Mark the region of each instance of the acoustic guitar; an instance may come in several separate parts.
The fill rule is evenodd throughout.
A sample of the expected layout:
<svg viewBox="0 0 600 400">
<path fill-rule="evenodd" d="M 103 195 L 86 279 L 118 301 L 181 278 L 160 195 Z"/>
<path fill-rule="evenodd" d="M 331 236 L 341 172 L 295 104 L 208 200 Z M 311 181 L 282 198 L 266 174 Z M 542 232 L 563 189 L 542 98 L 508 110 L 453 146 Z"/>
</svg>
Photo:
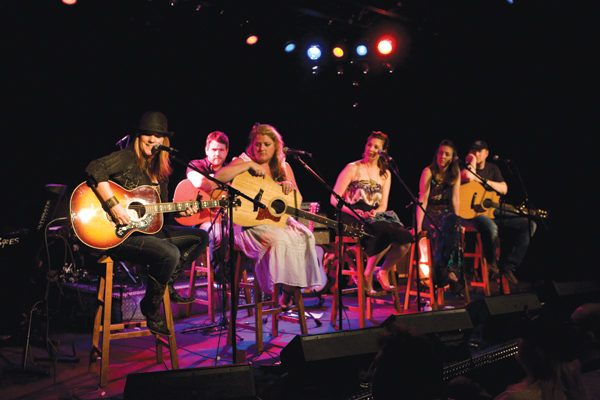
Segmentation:
<svg viewBox="0 0 600 400">
<path fill-rule="evenodd" d="M 70 199 L 70 218 L 73 229 L 77 237 L 86 245 L 93 248 L 104 250 L 116 247 L 134 232 L 139 232 L 147 234 L 154 234 L 162 228 L 164 219 L 162 215 L 164 213 L 185 211 L 189 207 L 197 206 L 200 210 L 215 207 L 227 207 L 227 200 L 192 201 L 161 203 L 159 193 L 153 186 L 143 185 L 131 190 L 127 190 L 113 181 L 109 181 L 113 193 L 129 214 L 131 221 L 126 225 L 116 225 L 109 214 L 104 208 L 94 191 L 84 182 L 78 185 L 73 192 Z"/>
<path fill-rule="evenodd" d="M 337 231 L 337 221 L 305 211 L 300 208 L 302 203 L 302 195 L 296 190 L 284 195 L 280 185 L 269 177 L 263 177 L 253 176 L 247 171 L 236 176 L 230 184 L 234 188 L 264 204 L 265 208 L 258 207 L 251 201 L 241 198 L 238 206 L 233 211 L 233 222 L 239 225 L 248 227 L 267 224 L 268 225 L 283 227 L 290 216 L 316 222 L 324 225 Z M 343 223 L 342 230 L 345 235 L 359 238 L 368 235 L 362 226 L 351 226 Z"/>
<path fill-rule="evenodd" d="M 174 192 L 173 199 L 174 202 L 183 202 L 193 200 L 198 200 L 198 201 L 211 199 L 211 195 L 200 189 L 195 187 L 189 179 L 183 179 L 176 187 Z M 196 213 L 190 216 L 183 216 L 185 217 L 178 216 L 174 218 L 179 224 L 186 226 L 196 226 L 205 222 L 211 222 L 215 216 L 218 210 L 214 208 L 203 208 Z M 213 194 L 220 198 L 219 194 L 223 194 L 223 191 L 215 191 Z"/>
<path fill-rule="evenodd" d="M 482 184 L 476 181 L 471 181 L 460 186 L 460 202 L 458 214 L 461 218 L 469 219 L 480 215 L 484 215 L 492 219 L 494 218 L 494 209 L 500 209 L 512 213 L 544 219 L 548 217 L 548 211 L 540 209 L 533 209 L 522 206 L 516 207 L 508 203 L 500 202 L 500 197 L 498 193 L 494 191 L 486 190 Z"/>
</svg>

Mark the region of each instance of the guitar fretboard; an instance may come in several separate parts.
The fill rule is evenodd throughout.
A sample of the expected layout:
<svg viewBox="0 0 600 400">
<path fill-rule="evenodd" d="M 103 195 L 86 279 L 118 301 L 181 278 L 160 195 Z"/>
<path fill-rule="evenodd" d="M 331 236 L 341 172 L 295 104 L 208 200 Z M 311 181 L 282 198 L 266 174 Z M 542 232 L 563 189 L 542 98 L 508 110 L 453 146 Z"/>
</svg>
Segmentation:
<svg viewBox="0 0 600 400">
<path fill-rule="evenodd" d="M 338 226 L 337 221 L 315 214 L 293 207 L 287 206 L 285 212 L 290 215 L 307 219 L 324 225 L 337 231 Z M 343 225 L 343 229 L 346 234 L 360 236 L 365 234 L 360 229 L 345 225 Z"/>
<path fill-rule="evenodd" d="M 182 202 L 160 203 L 148 204 L 144 205 L 145 211 L 153 214 L 160 213 L 178 212 L 185 211 L 189 207 L 197 206 L 199 209 L 208 208 L 218 207 L 222 206 L 223 200 L 214 200 L 210 201 L 188 201 Z"/>
</svg>

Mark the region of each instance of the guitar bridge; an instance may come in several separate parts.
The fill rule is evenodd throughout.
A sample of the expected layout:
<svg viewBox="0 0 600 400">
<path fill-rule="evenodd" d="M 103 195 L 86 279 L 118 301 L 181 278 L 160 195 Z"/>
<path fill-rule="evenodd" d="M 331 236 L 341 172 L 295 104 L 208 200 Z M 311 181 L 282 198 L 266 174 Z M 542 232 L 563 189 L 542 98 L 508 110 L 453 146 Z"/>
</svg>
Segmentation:
<svg viewBox="0 0 600 400">
<path fill-rule="evenodd" d="M 261 201 L 264 191 L 263 189 L 260 189 L 256 196 L 254 197 L 254 201 L 253 210 L 254 212 L 258 211 L 258 207 L 257 203 Z"/>
</svg>

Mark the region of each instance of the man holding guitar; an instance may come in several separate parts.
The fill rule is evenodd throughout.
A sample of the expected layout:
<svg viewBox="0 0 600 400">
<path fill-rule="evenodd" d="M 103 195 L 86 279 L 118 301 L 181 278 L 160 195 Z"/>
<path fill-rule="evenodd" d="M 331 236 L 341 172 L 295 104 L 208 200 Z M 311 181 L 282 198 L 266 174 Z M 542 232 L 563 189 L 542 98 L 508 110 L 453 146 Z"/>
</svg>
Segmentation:
<svg viewBox="0 0 600 400">
<path fill-rule="evenodd" d="M 535 222 L 512 207 L 502 207 L 495 201 L 496 207 L 490 210 L 485 207 L 476 208 L 475 204 L 481 204 L 484 196 L 489 193 L 496 197 L 506 195 L 508 191 L 508 186 L 497 164 L 486 162 L 490 152 L 487 143 L 482 140 L 477 140 L 472 144 L 469 152 L 465 158 L 465 167 L 461 171 L 461 188 L 480 187 L 480 189 L 465 195 L 461 189 L 461 217 L 465 218 L 463 224 L 472 226 L 481 233 L 484 255 L 491 272 L 496 274 L 500 272 L 513 284 L 519 284 L 513 272 L 521 265 L 537 226 Z M 500 241 L 499 228 L 507 233 L 513 234 L 514 240 L 510 244 L 503 236 L 501 258 L 497 261 L 498 248 Z"/>
<path fill-rule="evenodd" d="M 212 176 L 224 165 L 228 155 L 229 147 L 229 137 L 222 131 L 213 131 L 207 135 L 205 147 L 206 158 L 189 161 L 189 165 L 195 168 L 188 167 L 186 171 L 187 178 L 178 184 L 174 196 L 174 201 L 196 199 L 198 195 L 202 197 L 210 197 L 210 193 L 216 188 L 216 184 L 205 177 L 202 173 Z M 188 217 L 176 217 L 175 220 L 179 223 L 186 226 L 196 226 L 208 232 L 211 261 L 217 280 L 221 282 L 225 279 L 223 268 L 220 267 L 220 263 L 224 258 L 214 249 L 219 249 L 226 224 L 222 224 L 221 214 L 226 210 L 222 208 L 207 209 Z"/>
<path fill-rule="evenodd" d="M 193 202 L 177 206 L 167 203 L 151 204 L 142 198 L 132 201 L 130 191 L 141 188 L 158 199 L 168 199 L 168 179 L 172 171 L 168 153 L 160 151 L 160 146 L 169 146 L 173 133 L 167 129 L 167 117 L 159 111 L 143 113 L 132 144 L 125 148 L 90 162 L 87 167 L 88 185 L 94 192 L 101 206 L 115 223 L 102 236 L 114 235 L 118 245 L 101 245 L 96 247 L 106 250 L 109 255 L 132 262 L 149 265 L 146 293 L 140 304 L 141 311 L 146 316 L 149 328 L 154 334 L 170 335 L 165 322 L 159 311 L 165 289 L 168 285 L 172 300 L 177 302 L 179 298 L 172 285 L 176 277 L 186 263 L 196 259 L 208 241 L 205 231 L 187 227 L 163 226 L 162 212 L 179 211 L 181 216 L 194 214 L 198 208 Z M 93 234 L 99 230 L 90 225 L 90 235 L 86 237 L 85 224 L 93 210 L 90 205 L 75 213 L 77 192 L 73 192 L 71 208 L 72 221 L 79 238 L 88 243 L 97 239 L 101 244 L 104 238 L 95 238 Z M 116 191 L 121 187 L 128 191 Z M 146 215 L 154 213 L 151 218 Z"/>
</svg>

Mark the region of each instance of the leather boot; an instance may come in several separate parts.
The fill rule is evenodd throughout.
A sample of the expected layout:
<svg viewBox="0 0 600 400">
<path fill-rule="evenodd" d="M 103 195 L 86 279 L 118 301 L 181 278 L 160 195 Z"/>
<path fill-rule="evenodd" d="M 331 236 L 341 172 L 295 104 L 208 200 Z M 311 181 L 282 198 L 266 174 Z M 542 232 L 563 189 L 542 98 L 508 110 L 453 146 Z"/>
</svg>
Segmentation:
<svg viewBox="0 0 600 400">
<path fill-rule="evenodd" d="M 168 336 L 171 334 L 167 327 L 166 322 L 160 313 L 160 306 L 162 303 L 164 292 L 167 286 L 158 282 L 155 278 L 148 274 L 147 286 L 145 296 L 140 302 L 140 307 L 142 314 L 147 318 L 147 326 L 152 333 L 162 335 Z"/>
<path fill-rule="evenodd" d="M 196 299 L 193 297 L 183 297 L 179 295 L 174 287 L 174 283 L 181 273 L 183 269 L 182 263 L 179 263 L 175 270 L 171 276 L 167 285 L 168 287 L 171 302 L 179 304 L 187 304 L 191 303 Z M 190 272 L 193 273 L 193 271 Z"/>
</svg>

